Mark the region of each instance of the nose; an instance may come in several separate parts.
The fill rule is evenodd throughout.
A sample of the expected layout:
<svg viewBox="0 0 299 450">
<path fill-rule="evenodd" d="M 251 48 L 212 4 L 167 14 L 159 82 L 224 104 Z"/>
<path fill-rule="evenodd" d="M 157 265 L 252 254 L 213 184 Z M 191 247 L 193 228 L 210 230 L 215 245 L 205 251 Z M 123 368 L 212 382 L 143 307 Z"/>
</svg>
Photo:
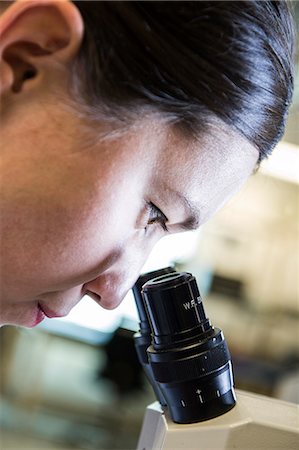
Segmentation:
<svg viewBox="0 0 299 450">
<path fill-rule="evenodd" d="M 108 272 L 99 276 L 99 277 L 92 281 L 87 284 L 86 289 L 86 294 L 90 296 L 94 300 L 101 306 L 106 309 L 113 309 L 117 307 L 121 302 L 130 288 L 134 283 L 135 276 L 130 279 L 126 277 L 125 273 L 118 273 L 115 271 L 111 272 Z"/>
<path fill-rule="evenodd" d="M 128 271 L 124 268 L 121 270 L 117 270 L 117 268 L 113 266 L 113 270 L 110 270 L 85 285 L 85 293 L 98 303 L 101 306 L 106 309 L 115 309 L 122 301 L 129 290 L 134 284 L 138 277 L 143 264 L 141 263 L 134 265 L 134 270 L 131 266 Z"/>
<path fill-rule="evenodd" d="M 127 246 L 121 254 L 116 262 L 103 273 L 101 274 L 95 279 L 85 284 L 83 288 L 85 293 L 93 299 L 105 309 L 113 309 L 117 307 L 134 284 L 139 276 L 141 269 L 154 245 L 154 241 L 145 247 L 143 244 L 140 248 L 136 248 L 136 245 L 132 246 Z"/>
</svg>

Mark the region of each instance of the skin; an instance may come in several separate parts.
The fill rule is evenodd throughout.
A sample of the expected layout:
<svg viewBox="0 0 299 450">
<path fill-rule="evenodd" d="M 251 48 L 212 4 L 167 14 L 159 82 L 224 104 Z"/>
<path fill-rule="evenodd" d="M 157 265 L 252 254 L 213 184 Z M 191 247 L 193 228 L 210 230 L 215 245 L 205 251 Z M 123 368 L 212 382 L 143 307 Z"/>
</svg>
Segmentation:
<svg viewBox="0 0 299 450">
<path fill-rule="evenodd" d="M 67 83 L 71 62 L 79 48 L 83 33 L 83 22 L 77 9 L 70 2 L 35 1 L 31 2 L 17 2 L 10 6 L 0 18 L 0 25 L 4 30 L 1 48 L 1 212 L 1 271 L 0 322 L 33 327 L 39 321 L 40 307 L 50 316 L 65 316 L 87 292 L 104 308 L 111 309 L 117 306 L 134 283 L 149 253 L 157 241 L 164 235 L 198 227 L 214 214 L 241 186 L 252 173 L 258 158 L 258 152 L 250 143 L 234 131 L 215 120 L 198 139 L 190 138 L 164 122 L 157 114 L 148 114 L 133 126 L 114 134 L 104 122 L 91 123 L 81 118 L 68 106 Z M 30 49 L 18 45 L 26 39 L 40 48 L 39 57 Z M 28 79 L 23 75 L 30 65 L 36 72 Z"/>
</svg>

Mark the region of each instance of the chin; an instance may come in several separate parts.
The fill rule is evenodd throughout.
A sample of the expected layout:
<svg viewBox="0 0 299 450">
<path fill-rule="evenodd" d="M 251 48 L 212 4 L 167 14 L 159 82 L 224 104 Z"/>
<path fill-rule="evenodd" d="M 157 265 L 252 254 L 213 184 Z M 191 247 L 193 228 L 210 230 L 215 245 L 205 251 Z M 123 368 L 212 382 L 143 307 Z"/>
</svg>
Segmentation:
<svg viewBox="0 0 299 450">
<path fill-rule="evenodd" d="M 27 304 L 20 304 L 18 308 L 14 307 L 9 309 L 11 310 L 6 312 L 0 317 L 0 326 L 8 325 L 25 327 L 28 328 L 32 328 L 36 326 L 44 320 L 45 314 L 38 308 L 38 304 L 35 302 L 29 305 Z M 16 311 L 17 308 L 20 311 Z"/>
</svg>

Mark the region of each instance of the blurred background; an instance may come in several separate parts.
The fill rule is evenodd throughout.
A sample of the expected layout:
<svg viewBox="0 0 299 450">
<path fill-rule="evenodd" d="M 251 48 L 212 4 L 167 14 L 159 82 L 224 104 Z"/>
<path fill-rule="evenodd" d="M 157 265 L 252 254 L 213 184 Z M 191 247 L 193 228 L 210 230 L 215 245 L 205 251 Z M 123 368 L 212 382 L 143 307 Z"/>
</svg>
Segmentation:
<svg viewBox="0 0 299 450">
<path fill-rule="evenodd" d="M 239 194 L 221 211 L 198 231 L 165 238 L 156 247 L 143 270 L 145 272 L 173 264 L 180 270 L 190 271 L 197 277 L 206 312 L 213 324 L 223 330 L 233 358 L 236 388 L 299 403 L 299 326 L 298 243 L 299 127 L 299 81 L 297 72 L 294 103 L 291 109 L 284 139 L 276 148 L 273 155 L 249 181 Z M 86 296 L 67 318 L 46 320 L 33 330 L 7 326 L 0 329 L 0 427 L 0 450 L 49 449 L 79 449 L 83 450 L 116 449 L 135 449 L 146 405 L 156 400 L 138 362 L 134 350 L 133 335 L 138 329 L 138 316 L 131 291 L 120 307 L 113 311 L 103 310 Z"/>
</svg>

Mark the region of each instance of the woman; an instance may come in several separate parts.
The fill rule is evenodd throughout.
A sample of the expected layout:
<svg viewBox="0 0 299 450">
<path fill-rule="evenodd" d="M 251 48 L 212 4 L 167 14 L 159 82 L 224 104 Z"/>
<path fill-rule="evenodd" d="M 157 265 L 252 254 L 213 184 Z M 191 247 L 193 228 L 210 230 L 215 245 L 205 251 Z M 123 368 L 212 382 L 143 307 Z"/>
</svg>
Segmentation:
<svg viewBox="0 0 299 450">
<path fill-rule="evenodd" d="M 57 2 L 53 0 L 2 2 L 1 29 L 1 149 L 2 170 L 1 181 L 1 323 L 33 327 L 45 317 L 65 316 L 86 292 L 104 308 L 115 309 L 138 277 L 139 271 L 153 246 L 164 235 L 198 227 L 211 216 L 240 188 L 262 159 L 269 154 L 282 135 L 293 88 L 293 51 L 294 35 L 291 15 L 286 1 L 197 2 Z"/>
</svg>

